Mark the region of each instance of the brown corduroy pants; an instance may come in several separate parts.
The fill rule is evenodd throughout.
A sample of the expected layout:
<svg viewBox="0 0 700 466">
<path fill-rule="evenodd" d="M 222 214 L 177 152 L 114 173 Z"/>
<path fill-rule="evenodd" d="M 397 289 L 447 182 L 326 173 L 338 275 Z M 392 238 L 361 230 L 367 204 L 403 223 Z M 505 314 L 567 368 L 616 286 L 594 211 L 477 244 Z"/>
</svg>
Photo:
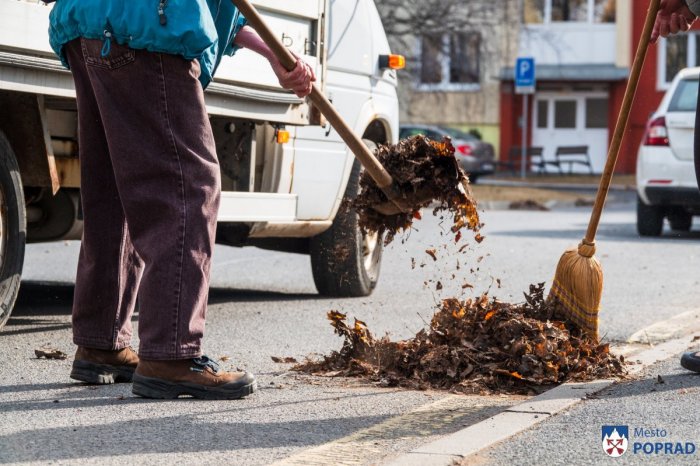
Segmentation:
<svg viewBox="0 0 700 466">
<path fill-rule="evenodd" d="M 113 42 L 108 56 L 101 56 L 103 42 L 96 40 L 77 39 L 66 45 L 65 51 L 74 77 L 78 104 L 81 193 L 84 229 L 77 274 L 73 311 L 74 342 L 80 346 L 104 349 L 119 349 L 129 346 L 132 332 L 131 319 L 138 295 L 140 356 L 147 359 L 182 359 L 200 356 L 207 302 L 210 266 L 220 194 L 220 177 L 212 131 L 205 108 L 202 88 L 198 80 L 199 63 L 178 56 L 131 49 Z"/>
</svg>

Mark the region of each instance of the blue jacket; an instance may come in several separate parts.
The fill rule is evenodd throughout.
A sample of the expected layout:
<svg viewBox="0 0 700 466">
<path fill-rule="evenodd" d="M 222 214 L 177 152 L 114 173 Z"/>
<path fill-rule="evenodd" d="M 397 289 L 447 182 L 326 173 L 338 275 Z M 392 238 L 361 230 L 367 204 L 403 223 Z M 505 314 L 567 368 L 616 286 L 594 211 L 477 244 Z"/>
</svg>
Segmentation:
<svg viewBox="0 0 700 466">
<path fill-rule="evenodd" d="M 204 88 L 208 85 L 224 54 L 233 55 L 238 48 L 233 43 L 236 34 L 247 22 L 230 0 L 57 0 L 50 14 L 49 37 L 51 46 L 64 65 L 68 67 L 63 50 L 65 44 L 78 37 L 104 40 L 103 55 L 109 55 L 112 40 L 135 49 L 145 49 L 149 51 L 180 55 L 186 58 L 199 60 L 202 71 L 200 79 Z"/>
</svg>

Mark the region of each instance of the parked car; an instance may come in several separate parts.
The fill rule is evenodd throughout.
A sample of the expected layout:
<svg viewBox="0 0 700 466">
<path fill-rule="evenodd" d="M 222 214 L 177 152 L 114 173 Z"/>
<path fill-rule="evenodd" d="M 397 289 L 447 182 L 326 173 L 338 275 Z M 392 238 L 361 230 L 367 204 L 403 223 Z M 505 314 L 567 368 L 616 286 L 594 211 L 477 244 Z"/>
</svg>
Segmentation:
<svg viewBox="0 0 700 466">
<path fill-rule="evenodd" d="M 665 218 L 673 231 L 687 231 L 691 230 L 693 215 L 700 215 L 700 199 L 693 159 L 694 135 L 694 125 L 696 112 L 700 71 L 699 67 L 683 70 L 676 76 L 661 102 L 657 110 L 649 119 L 644 139 L 638 152 L 637 165 L 637 228 L 640 236 L 659 236 L 662 232 Z"/>
<path fill-rule="evenodd" d="M 441 126 L 419 125 L 401 125 L 399 135 L 400 139 L 416 135 L 424 135 L 430 139 L 439 140 L 446 136 L 452 138 L 452 143 L 455 148 L 455 154 L 458 161 L 465 172 L 469 174 L 470 182 L 475 183 L 480 176 L 486 175 L 494 173 L 495 167 L 495 153 L 493 145 L 482 141 L 473 135 L 456 129 Z"/>
</svg>

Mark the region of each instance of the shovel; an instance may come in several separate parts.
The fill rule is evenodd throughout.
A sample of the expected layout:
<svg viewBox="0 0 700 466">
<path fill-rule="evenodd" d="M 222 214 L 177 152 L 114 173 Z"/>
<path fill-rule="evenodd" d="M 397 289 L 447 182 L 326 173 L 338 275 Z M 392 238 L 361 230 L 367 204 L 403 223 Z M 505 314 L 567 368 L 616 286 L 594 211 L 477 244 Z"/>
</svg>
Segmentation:
<svg viewBox="0 0 700 466">
<path fill-rule="evenodd" d="M 415 193 L 410 200 L 400 190 L 388 172 L 379 162 L 374 155 L 343 119 L 333 106 L 314 83 L 309 99 L 323 115 L 337 132 L 378 186 L 390 201 L 374 207 L 375 210 L 384 215 L 392 215 L 404 212 L 411 212 L 417 210 L 417 206 L 430 200 L 430 196 L 421 200 L 421 193 Z M 264 21 L 257 11 L 248 0 L 231 0 L 276 56 L 285 69 L 291 72 L 296 66 L 297 60 L 281 42 Z"/>
</svg>

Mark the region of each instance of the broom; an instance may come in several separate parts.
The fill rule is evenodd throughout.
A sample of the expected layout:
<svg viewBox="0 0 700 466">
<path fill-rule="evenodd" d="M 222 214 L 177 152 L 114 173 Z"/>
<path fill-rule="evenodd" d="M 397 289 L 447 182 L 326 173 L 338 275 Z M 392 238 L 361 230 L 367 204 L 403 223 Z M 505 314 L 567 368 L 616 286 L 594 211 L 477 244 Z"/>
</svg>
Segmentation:
<svg viewBox="0 0 700 466">
<path fill-rule="evenodd" d="M 659 8 L 660 0 L 651 0 L 641 38 L 637 48 L 631 72 L 604 169 L 586 234 L 579 246 L 566 251 L 559 261 L 551 289 L 547 299 L 553 310 L 554 316 L 574 324 L 598 341 L 598 317 L 602 295 L 603 279 L 601 264 L 595 256 L 595 238 L 624 135 L 649 43 L 652 30 Z"/>
</svg>

